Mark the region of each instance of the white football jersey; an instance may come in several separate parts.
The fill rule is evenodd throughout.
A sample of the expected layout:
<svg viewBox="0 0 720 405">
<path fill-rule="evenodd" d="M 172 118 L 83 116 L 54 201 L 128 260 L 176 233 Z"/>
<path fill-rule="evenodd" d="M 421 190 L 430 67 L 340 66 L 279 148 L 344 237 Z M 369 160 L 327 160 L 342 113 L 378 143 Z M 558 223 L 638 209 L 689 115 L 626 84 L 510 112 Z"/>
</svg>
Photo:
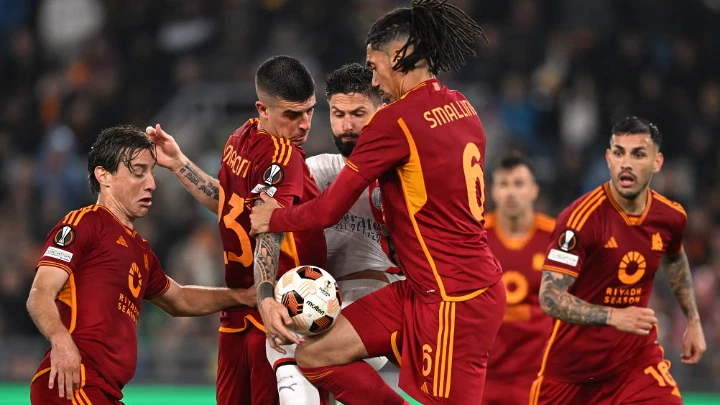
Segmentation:
<svg viewBox="0 0 720 405">
<path fill-rule="evenodd" d="M 384 225 L 375 221 L 370 204 L 370 198 L 367 188 L 361 196 L 344 216 L 338 224 L 325 229 L 328 257 L 326 270 L 336 278 L 368 269 L 382 271 L 394 266 L 382 249 L 381 240 L 381 234 L 387 235 L 387 231 Z M 306 161 L 311 173 L 321 192 L 325 190 L 336 178 L 345 164 L 341 154 L 321 154 L 308 158 Z M 376 193 L 373 197 L 373 202 L 378 209 L 380 205 L 379 189 L 376 189 Z"/>
</svg>

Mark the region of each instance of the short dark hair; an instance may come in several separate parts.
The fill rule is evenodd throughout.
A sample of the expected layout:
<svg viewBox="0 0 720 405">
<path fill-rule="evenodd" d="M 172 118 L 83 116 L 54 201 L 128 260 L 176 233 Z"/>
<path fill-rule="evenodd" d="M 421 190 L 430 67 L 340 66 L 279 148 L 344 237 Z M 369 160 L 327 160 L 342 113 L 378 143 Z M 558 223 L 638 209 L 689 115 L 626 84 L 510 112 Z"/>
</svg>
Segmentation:
<svg viewBox="0 0 720 405">
<path fill-rule="evenodd" d="M 512 151 L 501 157 L 498 162 L 494 170 L 496 172 L 500 170 L 511 170 L 517 167 L 523 166 L 527 167 L 531 174 L 534 180 L 536 178 L 536 174 L 534 166 L 528 157 L 521 153 L 516 151 Z"/>
<path fill-rule="evenodd" d="M 256 88 L 270 96 L 293 102 L 304 102 L 311 98 L 315 93 L 315 83 L 308 69 L 298 60 L 292 57 L 283 55 L 272 57 L 262 63 L 256 72 L 255 79 Z"/>
<path fill-rule="evenodd" d="M 651 138 L 654 144 L 659 148 L 662 146 L 662 135 L 657 126 L 648 120 L 637 116 L 630 116 L 622 119 L 615 124 L 612 129 L 612 136 L 626 134 L 648 134 Z"/>
<path fill-rule="evenodd" d="M 91 192 L 96 196 L 100 191 L 100 185 L 94 173 L 96 167 L 102 167 L 110 173 L 116 173 L 121 162 L 131 171 L 131 162 L 144 150 L 148 150 L 154 159 L 156 159 L 155 148 L 154 144 L 140 128 L 130 125 L 122 125 L 104 129 L 100 134 L 90 150 L 88 157 L 88 179 Z"/>
<path fill-rule="evenodd" d="M 381 104 L 381 99 L 377 89 L 372 86 L 372 70 L 369 68 L 358 63 L 350 63 L 343 66 L 329 73 L 326 78 L 326 85 L 325 90 L 327 99 L 336 94 L 344 94 L 359 93 L 364 95 L 370 99 L 376 105 Z"/>
<path fill-rule="evenodd" d="M 435 75 L 440 71 L 458 71 L 465 63 L 467 57 L 477 57 L 474 47 L 474 37 L 481 34 L 487 43 L 484 31 L 474 20 L 458 7 L 448 4 L 446 0 L 413 0 L 410 8 L 401 8 L 388 13 L 374 24 L 368 34 L 366 42 L 372 49 L 381 50 L 395 40 L 406 39 L 406 43 L 400 50 L 398 60 L 392 68 L 406 73 L 413 70 L 416 63 L 426 59 L 430 71 Z M 408 47 L 413 47 L 412 54 L 407 55 Z"/>
</svg>

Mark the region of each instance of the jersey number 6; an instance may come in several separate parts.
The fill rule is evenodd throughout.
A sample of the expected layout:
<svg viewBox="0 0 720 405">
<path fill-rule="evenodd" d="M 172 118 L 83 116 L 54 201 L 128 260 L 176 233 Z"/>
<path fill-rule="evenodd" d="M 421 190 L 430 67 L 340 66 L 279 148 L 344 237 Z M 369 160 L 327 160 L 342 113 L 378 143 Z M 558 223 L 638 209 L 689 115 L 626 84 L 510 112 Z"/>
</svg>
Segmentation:
<svg viewBox="0 0 720 405">
<path fill-rule="evenodd" d="M 479 221 L 483 220 L 485 196 L 485 186 L 483 169 L 480 163 L 481 155 L 479 148 L 473 143 L 468 143 L 465 147 L 463 155 L 463 168 L 467 187 L 468 197 L 468 202 L 472 213 L 475 219 Z"/>
<path fill-rule="evenodd" d="M 232 230 L 238 237 L 240 244 L 241 251 L 239 256 L 233 252 L 225 252 L 226 260 L 241 263 L 244 267 L 249 267 L 253 261 L 253 254 L 249 236 L 237 219 L 243 213 L 245 206 L 245 200 L 234 192 L 228 202 L 231 209 L 226 215 L 222 215 L 225 202 L 225 193 L 223 188 L 219 186 L 219 196 L 218 219 L 222 220 L 226 228 Z"/>
</svg>

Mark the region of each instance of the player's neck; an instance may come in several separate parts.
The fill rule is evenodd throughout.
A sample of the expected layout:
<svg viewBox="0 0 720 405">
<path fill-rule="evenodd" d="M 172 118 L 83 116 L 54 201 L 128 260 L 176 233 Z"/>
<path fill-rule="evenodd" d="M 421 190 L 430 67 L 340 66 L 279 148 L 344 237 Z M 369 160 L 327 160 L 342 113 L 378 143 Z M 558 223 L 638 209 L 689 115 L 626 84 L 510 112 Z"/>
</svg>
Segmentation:
<svg viewBox="0 0 720 405">
<path fill-rule="evenodd" d="M 534 212 L 530 210 L 516 217 L 509 217 L 501 214 L 497 216 L 497 220 L 498 226 L 505 236 L 512 238 L 523 238 L 532 229 L 534 222 Z"/>
<path fill-rule="evenodd" d="M 630 215 L 641 215 L 645 209 L 647 203 L 648 197 L 647 189 L 642 190 L 638 196 L 634 199 L 627 199 L 621 196 L 611 181 L 609 187 L 611 196 L 624 212 Z"/>
<path fill-rule="evenodd" d="M 127 227 L 132 230 L 134 229 L 134 219 L 130 218 L 126 211 L 122 209 L 120 204 L 114 199 L 110 197 L 101 195 L 98 198 L 97 205 L 101 205 L 111 212 L 121 223 Z"/>
<path fill-rule="evenodd" d="M 423 82 L 434 78 L 431 72 L 426 69 L 420 68 L 416 68 L 405 75 L 402 82 L 401 87 L 401 94 L 403 95 L 412 90 L 416 87 Z"/>
</svg>

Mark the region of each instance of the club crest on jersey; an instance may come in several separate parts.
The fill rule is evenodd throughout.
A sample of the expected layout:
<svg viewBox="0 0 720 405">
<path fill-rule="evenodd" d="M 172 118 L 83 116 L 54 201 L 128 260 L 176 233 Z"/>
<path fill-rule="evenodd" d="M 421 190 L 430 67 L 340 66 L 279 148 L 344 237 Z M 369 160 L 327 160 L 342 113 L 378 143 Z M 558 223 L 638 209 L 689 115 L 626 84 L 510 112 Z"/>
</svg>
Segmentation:
<svg viewBox="0 0 720 405">
<path fill-rule="evenodd" d="M 284 179 L 284 172 L 281 166 L 277 164 L 272 164 L 263 172 L 262 179 L 263 183 L 269 186 L 275 186 L 280 184 Z"/>
<path fill-rule="evenodd" d="M 574 231 L 570 230 L 566 230 L 561 233 L 558 239 L 557 244 L 559 248 L 563 251 L 568 252 L 574 250 L 577 246 L 577 236 Z"/>
<path fill-rule="evenodd" d="M 60 247 L 67 247 L 71 245 L 75 241 L 76 237 L 76 231 L 70 226 L 66 225 L 61 228 L 58 231 L 55 235 L 53 239 L 54 244 Z"/>
</svg>

